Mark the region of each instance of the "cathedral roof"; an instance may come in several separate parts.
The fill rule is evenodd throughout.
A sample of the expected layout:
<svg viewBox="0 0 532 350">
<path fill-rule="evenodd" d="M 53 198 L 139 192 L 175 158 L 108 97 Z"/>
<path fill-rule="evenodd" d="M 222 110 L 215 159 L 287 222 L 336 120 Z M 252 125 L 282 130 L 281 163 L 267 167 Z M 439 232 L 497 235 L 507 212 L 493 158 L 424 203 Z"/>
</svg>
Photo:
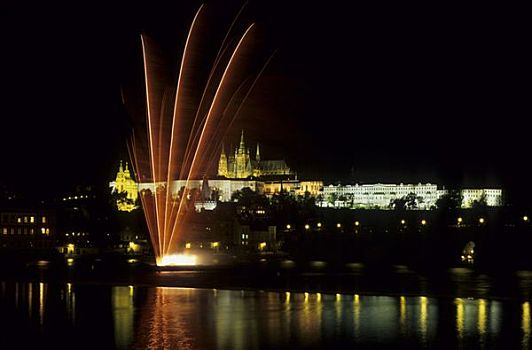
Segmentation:
<svg viewBox="0 0 532 350">
<path fill-rule="evenodd" d="M 265 171 L 269 171 L 280 170 L 289 169 L 289 168 L 286 163 L 285 160 L 267 160 L 265 161 L 260 161 L 258 165 L 261 170 Z"/>
</svg>

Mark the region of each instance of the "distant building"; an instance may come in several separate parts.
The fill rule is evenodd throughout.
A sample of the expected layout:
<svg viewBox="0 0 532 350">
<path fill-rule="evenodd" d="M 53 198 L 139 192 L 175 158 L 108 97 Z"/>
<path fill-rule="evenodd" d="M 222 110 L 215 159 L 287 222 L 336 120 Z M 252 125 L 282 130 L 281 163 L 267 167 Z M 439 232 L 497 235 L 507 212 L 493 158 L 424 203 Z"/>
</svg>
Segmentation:
<svg viewBox="0 0 532 350">
<path fill-rule="evenodd" d="M 414 194 L 416 198 L 416 208 L 423 210 L 431 209 L 436 206 L 436 201 L 448 191 L 444 189 L 438 189 L 437 185 L 428 183 L 426 184 L 378 184 L 332 185 L 324 186 L 318 202 L 318 206 L 339 208 L 340 207 L 374 209 L 391 209 L 391 204 L 393 200 L 403 198 L 410 194 Z M 502 205 L 502 189 L 462 189 L 461 193 L 463 197 L 462 208 L 470 208 L 474 201 L 480 201 L 485 200 L 486 204 L 493 207 Z"/>
<path fill-rule="evenodd" d="M 503 202 L 502 197 L 502 189 L 461 189 L 462 201 L 462 208 L 471 208 L 475 202 L 485 202 L 486 205 L 492 207 L 502 206 Z"/>
<path fill-rule="evenodd" d="M 27 209 L 3 209 L 0 213 L 0 248 L 48 248 L 53 247 L 55 234 L 55 214 L 47 210 Z"/>
<path fill-rule="evenodd" d="M 334 185 L 324 186 L 322 192 L 321 199 L 318 204 L 325 207 L 343 207 L 356 208 L 379 209 L 390 209 L 390 204 L 394 199 L 398 199 L 406 196 L 411 193 L 415 194 L 417 198 L 417 205 L 419 209 L 430 209 L 442 193 L 438 191 L 437 186 L 429 183 L 425 184 L 379 184 Z"/>
<path fill-rule="evenodd" d="M 303 196 L 307 193 L 312 197 L 317 197 L 321 193 L 323 186 L 323 182 L 314 180 L 303 180 L 305 181 L 294 179 L 296 180 L 287 180 L 265 181 L 263 187 L 265 196 L 271 196 L 271 195 L 283 192 L 296 196 Z"/>
<path fill-rule="evenodd" d="M 120 194 L 125 194 L 125 198 L 117 200 L 117 206 L 118 210 L 130 212 L 138 207 L 136 203 L 138 198 L 138 187 L 136 182 L 132 177 L 128 167 L 127 161 L 124 169 L 121 161 L 120 163 L 119 170 L 116 176 L 113 188 L 113 192 Z"/>
<path fill-rule="evenodd" d="M 259 224 L 244 224 L 236 223 L 234 231 L 234 237 L 233 242 L 243 250 L 259 251 L 263 252 L 270 251 L 277 251 L 277 229 L 275 225 Z"/>
<path fill-rule="evenodd" d="M 250 155 L 250 149 L 245 147 L 244 138 L 244 132 L 242 131 L 239 147 L 227 156 L 223 147 L 219 158 L 218 175 L 219 176 L 232 179 L 244 179 L 249 177 L 278 176 L 287 176 L 293 174 L 284 160 L 261 160 L 259 145 L 257 144 L 255 157 L 254 161 Z"/>
</svg>

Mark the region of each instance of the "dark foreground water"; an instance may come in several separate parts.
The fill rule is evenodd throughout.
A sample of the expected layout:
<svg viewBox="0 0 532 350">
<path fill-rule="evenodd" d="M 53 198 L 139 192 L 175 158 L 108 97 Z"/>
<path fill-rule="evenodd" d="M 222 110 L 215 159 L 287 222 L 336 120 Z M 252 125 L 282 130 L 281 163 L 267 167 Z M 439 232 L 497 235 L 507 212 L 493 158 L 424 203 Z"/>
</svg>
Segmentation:
<svg viewBox="0 0 532 350">
<path fill-rule="evenodd" d="M 210 289 L 97 285 L 78 283 L 0 281 L 0 349 L 21 349 L 32 348 L 47 349 L 70 348 L 106 349 L 111 348 L 130 349 L 269 349 L 328 348 L 431 348 L 452 349 L 456 348 L 509 349 L 529 348 L 531 340 L 531 306 L 529 302 L 515 298 L 500 299 L 416 296 L 384 296 L 349 294 L 290 292 L 276 292 Z"/>
</svg>

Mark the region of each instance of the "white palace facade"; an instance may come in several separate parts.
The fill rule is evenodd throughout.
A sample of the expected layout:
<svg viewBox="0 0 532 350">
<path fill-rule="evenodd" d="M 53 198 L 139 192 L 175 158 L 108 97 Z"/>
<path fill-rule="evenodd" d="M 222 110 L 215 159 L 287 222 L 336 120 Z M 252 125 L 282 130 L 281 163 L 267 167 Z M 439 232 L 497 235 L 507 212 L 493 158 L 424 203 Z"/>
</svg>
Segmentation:
<svg viewBox="0 0 532 350">
<path fill-rule="evenodd" d="M 393 200 L 402 198 L 412 193 L 416 196 L 417 209 L 426 210 L 436 207 L 436 202 L 442 195 L 447 194 L 447 190 L 443 188 L 439 189 L 437 185 L 428 183 L 424 184 L 420 183 L 416 184 L 378 184 L 332 185 L 324 186 L 319 198 L 318 205 L 322 207 L 330 207 L 339 208 L 343 207 L 352 208 L 379 209 L 390 209 L 390 204 Z M 502 189 L 485 188 L 483 189 L 461 189 L 462 202 L 461 207 L 466 208 L 472 207 L 473 203 L 485 199 L 487 206 L 495 207 L 502 205 Z"/>
<path fill-rule="evenodd" d="M 438 190 L 437 185 L 428 183 L 426 184 L 384 184 L 376 183 L 378 184 L 330 185 L 323 188 L 322 197 L 318 205 L 328 207 L 344 207 L 355 208 L 378 209 L 388 209 L 391 201 L 397 199 L 404 197 L 413 192 L 418 197 L 424 199 L 418 203 L 418 209 L 428 209 L 435 204 L 436 200 L 443 194 L 442 190 Z"/>
</svg>

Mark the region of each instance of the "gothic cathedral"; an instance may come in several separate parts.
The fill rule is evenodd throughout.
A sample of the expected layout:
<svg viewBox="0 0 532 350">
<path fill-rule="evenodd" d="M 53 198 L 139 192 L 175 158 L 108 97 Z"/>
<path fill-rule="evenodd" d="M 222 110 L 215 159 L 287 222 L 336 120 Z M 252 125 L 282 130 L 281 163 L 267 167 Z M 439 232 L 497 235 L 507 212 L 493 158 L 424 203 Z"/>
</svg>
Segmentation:
<svg viewBox="0 0 532 350">
<path fill-rule="evenodd" d="M 224 147 L 222 147 L 218 168 L 218 176 L 235 179 L 242 179 L 250 177 L 273 176 L 291 175 L 291 172 L 284 160 L 277 160 L 267 161 L 261 160 L 260 155 L 259 145 L 257 144 L 255 159 L 251 159 L 250 153 L 250 149 L 245 147 L 244 138 L 244 133 L 242 130 L 239 147 L 234 150 L 234 153 L 230 153 L 229 157 L 226 156 Z"/>
</svg>

